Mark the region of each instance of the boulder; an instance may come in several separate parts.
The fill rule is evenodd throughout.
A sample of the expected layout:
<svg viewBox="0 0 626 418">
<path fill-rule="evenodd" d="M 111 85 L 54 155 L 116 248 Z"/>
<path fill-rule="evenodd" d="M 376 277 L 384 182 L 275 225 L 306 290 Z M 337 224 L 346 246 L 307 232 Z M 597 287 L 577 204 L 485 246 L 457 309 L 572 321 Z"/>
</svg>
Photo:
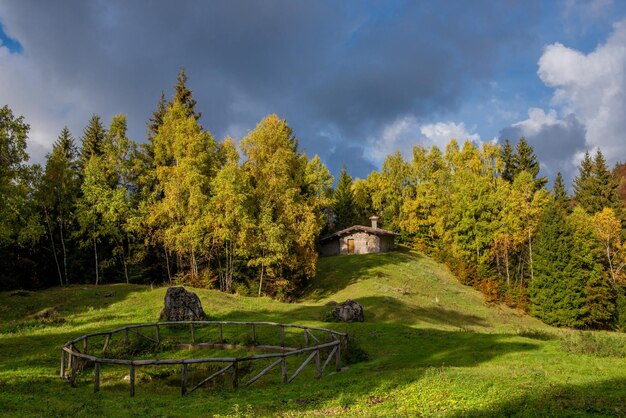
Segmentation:
<svg viewBox="0 0 626 418">
<path fill-rule="evenodd" d="M 164 301 L 164 306 L 159 318 L 164 321 L 183 321 L 206 320 L 207 316 L 203 310 L 199 297 L 195 293 L 187 291 L 181 286 L 177 286 L 168 288 Z"/>
<path fill-rule="evenodd" d="M 364 322 L 364 316 L 363 309 L 362 305 L 355 301 L 348 298 L 345 302 L 337 304 L 334 308 L 332 312 L 332 316 L 338 320 L 344 322 Z"/>
</svg>

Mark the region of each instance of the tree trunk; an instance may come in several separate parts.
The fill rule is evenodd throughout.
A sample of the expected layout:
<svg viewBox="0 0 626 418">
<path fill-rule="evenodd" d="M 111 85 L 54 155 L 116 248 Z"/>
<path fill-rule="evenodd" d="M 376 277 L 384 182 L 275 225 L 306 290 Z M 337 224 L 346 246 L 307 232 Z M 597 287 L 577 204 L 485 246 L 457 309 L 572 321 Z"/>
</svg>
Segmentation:
<svg viewBox="0 0 626 418">
<path fill-rule="evenodd" d="M 44 212 L 46 220 L 46 223 L 48 227 L 49 236 L 51 241 L 52 249 L 57 270 L 60 281 L 60 285 L 62 286 L 64 285 L 60 267 L 56 251 L 56 248 L 49 219 L 48 213 L 46 208 L 44 208 Z"/>
<path fill-rule="evenodd" d="M 260 282 L 259 286 L 258 297 L 262 296 L 261 295 L 263 279 L 264 269 L 264 263 L 262 263 L 261 266 L 262 266 L 261 271 Z"/>
<path fill-rule="evenodd" d="M 99 266 L 98 262 L 97 245 L 95 237 L 93 240 L 94 252 L 95 265 L 96 279 L 96 283 L 94 284 L 98 285 L 99 283 Z"/>
<path fill-rule="evenodd" d="M 529 264 L 530 268 L 531 282 L 534 278 L 533 266 L 532 251 L 532 245 L 531 232 L 529 228 L 528 230 L 528 235 L 529 255 Z"/>
<path fill-rule="evenodd" d="M 171 287 L 172 283 L 171 273 L 169 260 L 168 253 L 167 249 L 164 246 L 164 249 L 166 261 L 167 272 L 169 284 Z"/>
<path fill-rule="evenodd" d="M 68 283 L 67 264 L 67 254 L 64 236 L 63 229 L 63 222 L 59 222 L 59 226 L 61 242 L 62 246 L 63 257 L 64 277 L 66 285 Z"/>
</svg>

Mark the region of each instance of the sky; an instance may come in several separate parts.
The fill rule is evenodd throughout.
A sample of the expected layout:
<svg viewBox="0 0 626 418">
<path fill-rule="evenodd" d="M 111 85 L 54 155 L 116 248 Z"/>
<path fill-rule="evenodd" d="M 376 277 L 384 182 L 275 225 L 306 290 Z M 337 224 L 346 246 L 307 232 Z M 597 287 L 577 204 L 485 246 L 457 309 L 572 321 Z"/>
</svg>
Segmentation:
<svg viewBox="0 0 626 418">
<path fill-rule="evenodd" d="M 479 142 L 527 139 L 536 150 L 544 175 L 553 177 L 558 170 L 571 180 L 584 151 L 600 148 L 610 164 L 626 160 L 626 2 L 617 0 L 493 1 L 360 1 L 227 0 L 201 1 L 117 0 L 68 1 L 0 0 L 0 106 L 7 105 L 31 125 L 28 149 L 32 161 L 42 163 L 64 125 L 78 141 L 92 114 L 98 114 L 108 123 L 118 112 L 128 116 L 129 136 L 139 142 L 146 141 L 146 124 L 163 90 L 171 98 L 178 69 L 184 67 L 204 126 L 219 140 L 228 135 L 240 140 L 267 114 L 275 113 L 287 120 L 308 156 L 318 154 L 336 176 L 344 163 L 353 177 L 364 177 L 380 167 L 385 157 L 399 149 L 408 159 L 415 144 L 445 146 L 451 138 Z"/>
</svg>

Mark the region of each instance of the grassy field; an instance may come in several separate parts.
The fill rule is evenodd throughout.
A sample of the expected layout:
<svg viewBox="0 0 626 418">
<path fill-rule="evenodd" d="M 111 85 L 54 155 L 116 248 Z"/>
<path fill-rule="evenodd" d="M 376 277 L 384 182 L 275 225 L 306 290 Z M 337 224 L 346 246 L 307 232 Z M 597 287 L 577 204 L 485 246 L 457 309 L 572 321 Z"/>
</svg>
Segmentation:
<svg viewBox="0 0 626 418">
<path fill-rule="evenodd" d="M 130 399 L 124 368 L 103 365 L 101 391 L 93 394 L 92 369 L 84 369 L 75 389 L 58 377 L 61 344 L 86 333 L 115 328 L 125 324 L 157 321 L 166 289 L 131 285 L 73 286 L 36 292 L 17 291 L 0 293 L 0 414 L 8 416 L 431 416 L 626 416 L 626 335 L 603 332 L 582 332 L 554 329 L 504 306 L 486 306 L 480 293 L 460 285 L 443 266 L 415 252 L 402 251 L 384 254 L 321 258 L 318 273 L 299 304 L 285 304 L 268 299 L 222 294 L 212 290 L 195 289 L 212 320 L 246 320 L 282 322 L 325 327 L 348 333 L 352 341 L 367 354 L 368 360 L 349 364 L 343 372 L 326 371 L 320 380 L 314 379 L 312 364 L 288 386 L 280 384 L 278 371 L 248 387 L 234 391 L 225 380 L 181 398 L 178 377 L 173 370 L 139 369 L 135 397 Z M 365 306 L 366 323 L 344 324 L 329 321 L 329 300 L 342 301 L 348 298 L 356 299 Z M 47 320 L 34 319 L 33 315 L 49 307 L 59 307 L 57 316 Z M 208 372 L 198 367 L 192 379 L 201 379 Z M 159 352 L 157 356 L 169 356 L 177 353 Z"/>
</svg>

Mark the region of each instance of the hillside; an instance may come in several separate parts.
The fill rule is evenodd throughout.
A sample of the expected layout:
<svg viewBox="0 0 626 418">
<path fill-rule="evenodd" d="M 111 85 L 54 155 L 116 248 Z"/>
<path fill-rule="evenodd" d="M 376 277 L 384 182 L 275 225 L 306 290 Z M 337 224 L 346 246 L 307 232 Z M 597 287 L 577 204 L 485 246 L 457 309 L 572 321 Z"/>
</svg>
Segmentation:
<svg viewBox="0 0 626 418">
<path fill-rule="evenodd" d="M 123 370 L 103 368 L 102 390 L 94 395 L 90 370 L 86 370 L 74 389 L 58 377 L 61 344 L 88 332 L 110 329 L 129 323 L 151 322 L 157 319 L 166 289 L 132 285 L 73 286 L 36 292 L 0 292 L 0 415 L 91 416 L 146 415 L 185 416 L 309 415 L 382 416 L 446 415 L 450 416 L 515 415 L 528 416 L 597 414 L 607 416 L 626 415 L 626 339 L 624 335 L 603 332 L 585 333 L 551 328 L 532 318 L 502 306 L 488 307 L 479 292 L 459 284 L 443 266 L 415 252 L 402 251 L 393 253 L 321 258 L 318 273 L 299 303 L 287 304 L 268 299 L 224 294 L 211 290 L 195 289 L 212 320 L 262 320 L 330 327 L 347 333 L 367 353 L 369 360 L 351 364 L 341 373 L 326 372 L 319 382 L 306 375 L 285 386 L 263 378 L 252 386 L 234 391 L 227 385 L 204 389 L 181 399 L 178 388 L 155 378 L 138 382 L 135 398 L 129 398 Z M 366 323 L 355 324 L 327 323 L 330 300 L 341 301 L 353 297 L 365 306 Z M 32 314 L 55 305 L 59 310 L 58 317 L 43 322 L 32 318 Z"/>
</svg>

